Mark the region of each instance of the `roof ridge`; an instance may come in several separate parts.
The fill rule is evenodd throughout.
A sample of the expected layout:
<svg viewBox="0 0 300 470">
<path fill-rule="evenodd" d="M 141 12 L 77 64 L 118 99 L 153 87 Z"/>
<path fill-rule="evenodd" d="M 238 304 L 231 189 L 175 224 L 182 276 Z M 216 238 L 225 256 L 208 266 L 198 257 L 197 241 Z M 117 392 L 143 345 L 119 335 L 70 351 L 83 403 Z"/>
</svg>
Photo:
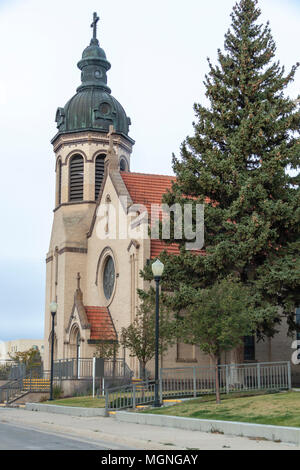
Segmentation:
<svg viewBox="0 0 300 470">
<path fill-rule="evenodd" d="M 176 176 L 172 175 L 168 175 L 156 174 L 149 173 L 131 172 L 121 172 L 121 175 L 136 175 L 147 176 L 158 177 L 169 178 L 176 179 Z"/>
</svg>

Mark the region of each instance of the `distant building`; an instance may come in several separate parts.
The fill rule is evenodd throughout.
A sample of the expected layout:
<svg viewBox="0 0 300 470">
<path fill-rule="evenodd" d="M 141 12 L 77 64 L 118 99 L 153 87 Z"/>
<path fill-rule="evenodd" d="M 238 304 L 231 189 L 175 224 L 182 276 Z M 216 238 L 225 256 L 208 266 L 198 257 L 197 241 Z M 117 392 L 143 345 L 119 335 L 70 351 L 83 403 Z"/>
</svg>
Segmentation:
<svg viewBox="0 0 300 470">
<path fill-rule="evenodd" d="M 38 349 L 43 361 L 44 354 L 44 341 L 39 339 L 40 340 L 32 339 L 20 339 L 16 340 L 13 340 L 0 343 L 0 363 L 11 361 L 11 355 L 15 355 L 18 352 L 23 352 L 27 351 L 32 348 Z"/>
</svg>

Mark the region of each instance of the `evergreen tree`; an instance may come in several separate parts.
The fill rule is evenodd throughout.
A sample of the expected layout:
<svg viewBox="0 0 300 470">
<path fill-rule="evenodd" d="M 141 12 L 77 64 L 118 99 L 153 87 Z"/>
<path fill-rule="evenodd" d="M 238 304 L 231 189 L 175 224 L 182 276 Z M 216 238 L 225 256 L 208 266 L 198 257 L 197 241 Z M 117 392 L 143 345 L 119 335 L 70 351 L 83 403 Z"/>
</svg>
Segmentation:
<svg viewBox="0 0 300 470">
<path fill-rule="evenodd" d="M 195 204 L 205 202 L 205 257 L 185 251 L 185 240 L 169 240 L 180 244 L 181 254 L 177 257 L 164 254 L 161 258 L 165 265 L 164 287 L 174 292 L 173 303 L 178 310 L 188 307 L 184 298 L 180 297 L 179 285 L 188 284 L 195 288 L 206 288 L 232 273 L 245 285 L 251 288 L 256 304 L 258 331 L 273 335 L 283 315 L 287 318 L 290 329 L 295 328 L 295 307 L 300 304 L 300 263 L 299 259 L 300 203 L 299 185 L 300 143 L 299 137 L 300 115 L 298 104 L 285 95 L 285 90 L 294 79 L 299 63 L 293 67 L 288 74 L 275 59 L 276 47 L 268 24 L 262 25 L 257 21 L 261 13 L 256 0 L 242 0 L 232 9 L 232 26 L 225 36 L 225 51 L 218 50 L 218 64 L 214 66 L 209 61 L 209 70 L 204 83 L 210 106 L 194 105 L 197 121 L 193 125 L 196 133 L 182 144 L 180 159 L 173 157 L 173 166 L 177 179 L 171 191 L 164 198 L 165 203 Z M 144 276 L 150 279 L 151 275 L 145 271 Z"/>
</svg>

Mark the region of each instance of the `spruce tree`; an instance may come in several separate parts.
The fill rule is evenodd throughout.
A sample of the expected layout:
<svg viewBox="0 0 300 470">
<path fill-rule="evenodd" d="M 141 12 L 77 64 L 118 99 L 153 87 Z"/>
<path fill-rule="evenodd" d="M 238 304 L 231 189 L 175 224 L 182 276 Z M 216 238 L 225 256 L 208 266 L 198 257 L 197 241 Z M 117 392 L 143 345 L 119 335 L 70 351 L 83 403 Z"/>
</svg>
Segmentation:
<svg viewBox="0 0 300 470">
<path fill-rule="evenodd" d="M 188 306 L 180 294 L 179 286 L 185 284 L 198 288 L 207 288 L 231 274 L 250 288 L 256 305 L 258 331 L 272 335 L 276 330 L 276 324 L 281 322 L 282 316 L 286 316 L 290 329 L 295 328 L 295 308 L 300 305 L 300 264 L 299 260 L 300 202 L 299 186 L 300 142 L 299 137 L 300 113 L 298 104 L 286 95 L 286 88 L 293 81 L 299 64 L 294 65 L 288 74 L 275 59 L 276 46 L 272 37 L 269 23 L 262 25 L 258 21 L 261 13 L 256 0 L 242 0 L 234 6 L 232 14 L 232 26 L 225 36 L 224 52 L 218 49 L 218 64 L 214 66 L 208 59 L 209 70 L 204 83 L 209 106 L 194 104 L 196 120 L 193 124 L 195 133 L 182 144 L 180 158 L 173 157 L 173 167 L 177 180 L 172 189 L 164 198 L 164 202 L 169 204 L 202 203 L 209 197 L 210 202 L 205 204 L 205 257 L 185 251 L 185 240 L 170 240 L 181 245 L 181 256 L 170 256 L 165 253 L 162 258 L 165 264 L 164 287 L 173 291 L 172 302 L 178 311 Z"/>
</svg>

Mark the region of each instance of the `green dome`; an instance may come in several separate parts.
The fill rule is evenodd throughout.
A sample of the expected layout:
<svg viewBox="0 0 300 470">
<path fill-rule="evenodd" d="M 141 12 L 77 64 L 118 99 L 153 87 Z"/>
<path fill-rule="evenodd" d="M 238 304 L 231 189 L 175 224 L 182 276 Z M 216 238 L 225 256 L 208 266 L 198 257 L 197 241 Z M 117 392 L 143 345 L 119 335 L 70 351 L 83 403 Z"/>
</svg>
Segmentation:
<svg viewBox="0 0 300 470">
<path fill-rule="evenodd" d="M 108 133 L 110 125 L 113 125 L 116 132 L 128 136 L 130 120 L 126 115 L 125 111 L 119 102 L 107 91 L 99 87 L 84 87 L 80 89 L 75 96 L 71 98 L 64 108 L 58 108 L 56 119 L 58 125 L 59 133 L 63 133 L 87 130 L 95 130 Z"/>
<path fill-rule="evenodd" d="M 131 122 L 121 104 L 111 95 L 111 91 L 107 84 L 107 71 L 112 67 L 107 60 L 104 50 L 101 48 L 94 32 L 94 36 L 89 46 L 83 52 L 81 60 L 78 63 L 78 67 L 81 71 L 81 85 L 77 88 L 77 92 L 67 103 L 63 108 L 58 108 L 56 114 L 56 120 L 58 133 L 53 140 L 55 140 L 60 134 L 90 130 L 98 131 L 108 133 L 110 125 L 113 125 L 116 133 L 122 134 L 131 140 L 128 135 Z"/>
<path fill-rule="evenodd" d="M 83 51 L 82 58 L 82 59 L 91 58 L 101 58 L 106 60 L 106 55 L 103 49 L 96 45 L 90 45 Z"/>
</svg>

